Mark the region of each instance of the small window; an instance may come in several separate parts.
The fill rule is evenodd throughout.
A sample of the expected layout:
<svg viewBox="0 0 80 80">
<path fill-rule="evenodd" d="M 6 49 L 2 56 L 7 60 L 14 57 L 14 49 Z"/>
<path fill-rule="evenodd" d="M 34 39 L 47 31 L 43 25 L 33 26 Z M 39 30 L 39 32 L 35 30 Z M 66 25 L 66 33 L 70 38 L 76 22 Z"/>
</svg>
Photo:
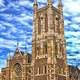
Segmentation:
<svg viewBox="0 0 80 80">
<path fill-rule="evenodd" d="M 40 44 L 37 48 L 37 56 L 39 56 L 40 50 Z"/>
<path fill-rule="evenodd" d="M 47 73 L 47 69 L 46 65 L 44 66 L 43 67 L 43 74 L 46 74 Z"/>
<path fill-rule="evenodd" d="M 45 32 L 48 32 L 48 18 L 46 13 L 45 16 Z"/>
<path fill-rule="evenodd" d="M 56 20 L 59 20 L 58 15 L 56 15 Z"/>
<path fill-rule="evenodd" d="M 46 71 L 44 71 L 46 75 L 47 71 L 47 68 L 46 65 L 44 70 Z"/>
<path fill-rule="evenodd" d="M 43 47 L 44 45 L 44 48 L 43 53 L 46 54 L 47 54 L 47 42 L 44 42 Z"/>
<path fill-rule="evenodd" d="M 42 33 L 41 32 L 41 21 L 39 16 L 38 25 L 38 34 Z"/>
<path fill-rule="evenodd" d="M 31 73 L 31 70 L 29 70 L 29 73 Z"/>
</svg>

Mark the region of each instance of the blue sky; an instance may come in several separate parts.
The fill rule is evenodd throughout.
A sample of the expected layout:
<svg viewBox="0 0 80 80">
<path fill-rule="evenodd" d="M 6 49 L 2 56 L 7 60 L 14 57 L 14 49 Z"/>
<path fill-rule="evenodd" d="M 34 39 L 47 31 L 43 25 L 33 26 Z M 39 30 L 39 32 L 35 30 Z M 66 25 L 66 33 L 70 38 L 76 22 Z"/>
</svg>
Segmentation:
<svg viewBox="0 0 80 80">
<path fill-rule="evenodd" d="M 32 33 L 33 25 L 32 27 L 33 15 L 33 0 L 0 0 L 0 68 L 2 68 L 6 66 L 6 60 L 8 56 L 8 52 L 9 53 L 13 56 L 14 52 L 16 48 L 17 42 L 19 42 L 19 48 L 24 51 L 26 51 L 25 48 L 25 46 L 27 46 L 27 50 L 30 54 L 31 52 L 32 43 L 31 45 L 32 37 Z M 80 0 L 63 0 L 63 6 L 64 4 L 63 8 L 64 16 L 65 22 L 64 20 L 65 26 L 65 38 L 67 43 L 65 44 L 67 44 L 66 49 L 67 47 L 66 53 L 67 51 L 67 60 L 68 64 L 73 65 L 79 65 L 80 61 L 80 20 L 79 22 L 80 18 Z M 38 0 L 39 7 L 42 7 L 46 5 L 47 1 L 48 0 Z M 54 0 L 54 6 L 57 6 L 57 1 L 59 0 Z"/>
</svg>

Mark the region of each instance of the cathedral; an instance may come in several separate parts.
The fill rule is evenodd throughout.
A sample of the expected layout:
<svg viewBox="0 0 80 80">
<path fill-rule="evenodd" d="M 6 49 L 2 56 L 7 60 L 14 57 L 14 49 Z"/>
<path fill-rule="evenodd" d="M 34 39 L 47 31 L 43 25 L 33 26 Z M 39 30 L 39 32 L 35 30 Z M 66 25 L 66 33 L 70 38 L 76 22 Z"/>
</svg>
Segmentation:
<svg viewBox="0 0 80 80">
<path fill-rule="evenodd" d="M 32 54 L 26 53 L 22 51 L 21 52 L 17 45 L 17 47 L 15 51 L 14 56 L 12 57 L 9 56 L 7 60 L 7 66 L 1 70 L 1 72 L 0 76 L 1 80 L 79 80 L 73 77 L 75 76 L 70 75 L 70 71 L 71 73 L 73 68 L 68 69 L 70 68 L 69 67 L 67 64 L 66 49 L 66 40 L 64 38 L 64 25 L 63 8 L 62 1 L 60 0 L 58 0 L 58 5 L 56 9 L 53 5 L 53 1 L 51 0 L 47 0 L 47 3 L 45 7 L 39 8 L 38 9 L 38 4 L 37 0 L 34 0 L 33 9 L 34 7 L 33 23 L 33 27 L 32 44 Z M 75 73 L 78 73 L 78 71 L 76 70 L 77 72 Z"/>
</svg>

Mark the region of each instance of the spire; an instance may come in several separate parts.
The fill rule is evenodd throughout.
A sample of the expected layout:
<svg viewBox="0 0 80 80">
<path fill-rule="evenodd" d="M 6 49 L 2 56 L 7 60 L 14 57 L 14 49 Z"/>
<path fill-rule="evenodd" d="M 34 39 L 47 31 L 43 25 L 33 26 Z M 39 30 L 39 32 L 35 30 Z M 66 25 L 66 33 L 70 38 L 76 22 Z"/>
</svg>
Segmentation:
<svg viewBox="0 0 80 80">
<path fill-rule="evenodd" d="M 34 4 L 37 4 L 37 0 L 34 0 Z"/>
<path fill-rule="evenodd" d="M 38 8 L 38 4 L 37 0 L 34 0 L 34 4 L 32 5 L 34 5 L 34 9 L 37 9 Z"/>
<path fill-rule="evenodd" d="M 62 0 L 58 0 L 58 9 L 61 14 L 63 10 Z"/>
<path fill-rule="evenodd" d="M 17 42 L 17 49 L 19 46 L 19 42 Z"/>
<path fill-rule="evenodd" d="M 34 5 L 33 3 L 34 11 L 34 21 L 37 16 L 38 6 L 37 0 L 34 0 Z"/>
<path fill-rule="evenodd" d="M 9 67 L 9 63 L 11 59 L 10 51 L 8 54 L 7 63 L 7 67 Z"/>
<path fill-rule="evenodd" d="M 27 45 L 29 44 L 25 43 L 25 52 L 27 52 Z M 27 43 L 27 39 L 26 37 L 26 41 Z"/>
<path fill-rule="evenodd" d="M 60 32 L 62 37 L 64 37 L 64 22 L 63 11 L 63 7 L 62 0 L 58 0 L 58 12 L 59 10 L 61 20 L 59 21 L 61 21 L 60 26 Z"/>
<path fill-rule="evenodd" d="M 48 5 L 52 5 L 52 0 L 48 0 Z"/>
<path fill-rule="evenodd" d="M 10 51 L 8 54 L 8 60 L 12 59 L 11 58 Z"/>
<path fill-rule="evenodd" d="M 58 0 L 58 5 L 61 6 L 62 6 L 62 0 Z"/>
<path fill-rule="evenodd" d="M 16 53 L 20 52 L 19 49 L 19 42 L 17 42 L 16 49 Z"/>
</svg>

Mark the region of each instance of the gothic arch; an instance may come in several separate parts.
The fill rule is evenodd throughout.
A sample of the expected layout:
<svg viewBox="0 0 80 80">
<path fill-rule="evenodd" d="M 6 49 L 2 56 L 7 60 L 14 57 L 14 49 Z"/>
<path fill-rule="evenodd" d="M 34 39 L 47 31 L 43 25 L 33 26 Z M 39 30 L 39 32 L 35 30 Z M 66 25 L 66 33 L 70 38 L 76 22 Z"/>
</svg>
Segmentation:
<svg viewBox="0 0 80 80">
<path fill-rule="evenodd" d="M 18 63 L 16 63 L 13 68 L 13 72 L 14 80 L 22 80 L 22 68 L 20 64 Z"/>
</svg>

